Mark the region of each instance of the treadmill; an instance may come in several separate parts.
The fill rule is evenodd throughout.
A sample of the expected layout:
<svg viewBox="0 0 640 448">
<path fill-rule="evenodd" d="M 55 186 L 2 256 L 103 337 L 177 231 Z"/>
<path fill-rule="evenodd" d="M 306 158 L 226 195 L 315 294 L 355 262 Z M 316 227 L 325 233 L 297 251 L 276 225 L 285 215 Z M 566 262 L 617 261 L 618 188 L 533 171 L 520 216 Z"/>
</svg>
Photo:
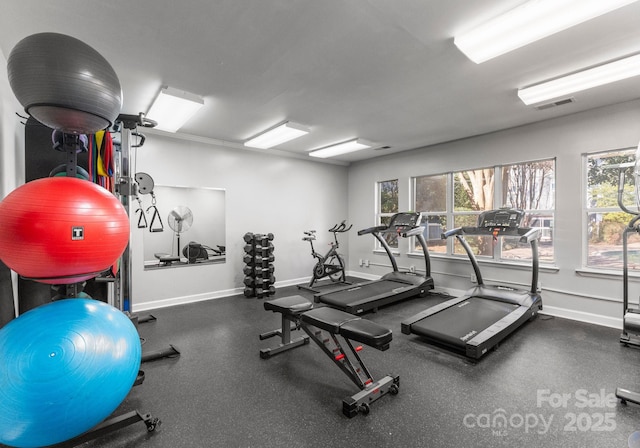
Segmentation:
<svg viewBox="0 0 640 448">
<path fill-rule="evenodd" d="M 471 262 L 477 281 L 477 286 L 471 289 L 463 296 L 446 301 L 417 314 L 403 321 L 401 325 L 402 333 L 422 336 L 428 341 L 473 359 L 479 359 L 500 342 L 527 321 L 535 318 L 542 307 L 542 299 L 537 287 L 539 266 L 538 245 L 540 230 L 536 229 L 520 227 L 525 214 L 522 210 L 508 209 L 484 211 L 479 217 L 477 227 L 462 227 L 451 230 L 442 235 L 443 240 L 454 235 L 465 250 Z M 492 286 L 484 284 L 476 258 L 464 235 L 489 235 L 495 238 L 505 236 L 518 236 L 520 242 L 530 243 L 532 254 L 532 278 L 530 290 L 521 290 L 503 286 Z"/>
<path fill-rule="evenodd" d="M 373 235 L 381 244 L 389 258 L 392 265 L 393 271 L 376 280 L 358 283 L 341 288 L 315 294 L 314 299 L 316 303 L 323 303 L 331 307 L 353 314 L 360 314 L 370 310 L 376 311 L 379 307 L 417 296 L 424 297 L 435 286 L 430 273 L 430 261 L 426 242 L 423 235 L 424 227 L 419 225 L 421 221 L 421 213 L 403 212 L 392 216 L 389 224 L 368 228 L 358 232 L 359 236 L 369 234 Z M 400 272 L 396 261 L 383 235 L 393 233 L 405 238 L 415 236 L 422 247 L 425 265 L 425 275 L 409 272 Z"/>
</svg>

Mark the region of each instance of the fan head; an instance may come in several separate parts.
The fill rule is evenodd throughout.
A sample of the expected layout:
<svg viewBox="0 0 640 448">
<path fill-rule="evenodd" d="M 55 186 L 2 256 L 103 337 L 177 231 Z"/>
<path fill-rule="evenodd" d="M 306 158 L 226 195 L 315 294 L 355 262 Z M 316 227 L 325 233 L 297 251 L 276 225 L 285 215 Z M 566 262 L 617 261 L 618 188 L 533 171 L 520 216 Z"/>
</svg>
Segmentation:
<svg viewBox="0 0 640 448">
<path fill-rule="evenodd" d="M 168 225 L 174 232 L 179 233 L 184 232 L 190 228 L 193 222 L 193 215 L 191 211 L 188 207 L 184 206 L 177 206 L 169 213 L 168 218 Z"/>
</svg>

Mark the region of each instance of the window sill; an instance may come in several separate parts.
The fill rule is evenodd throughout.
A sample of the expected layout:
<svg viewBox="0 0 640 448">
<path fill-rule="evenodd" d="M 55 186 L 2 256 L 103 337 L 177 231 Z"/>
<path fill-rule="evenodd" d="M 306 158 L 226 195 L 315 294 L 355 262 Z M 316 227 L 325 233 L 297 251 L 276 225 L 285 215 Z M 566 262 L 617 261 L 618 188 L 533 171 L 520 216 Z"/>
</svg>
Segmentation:
<svg viewBox="0 0 640 448">
<path fill-rule="evenodd" d="M 477 260 L 479 265 L 483 265 L 505 267 L 511 269 L 531 270 L 531 262 L 519 262 L 507 260 L 500 260 L 500 261 L 489 259 L 478 258 Z M 463 255 L 454 256 L 430 253 L 430 259 L 432 259 L 464 263 L 470 263 L 469 258 Z M 539 264 L 539 271 L 542 272 L 554 273 L 559 272 L 559 268 L 557 266 L 550 264 Z M 407 254 L 411 258 L 421 258 L 423 257 L 422 253 L 415 252 Z"/>
<path fill-rule="evenodd" d="M 616 279 L 621 279 L 623 275 L 621 270 L 608 270 L 589 268 L 579 268 L 575 270 L 576 274 L 586 277 Z M 636 272 L 629 271 L 628 275 L 630 280 L 636 281 L 640 280 L 640 273 Z"/>
<path fill-rule="evenodd" d="M 387 255 L 386 251 L 385 251 L 382 249 L 374 249 L 373 252 L 374 254 L 381 255 Z M 394 257 L 398 257 L 401 255 L 400 252 L 396 249 L 392 249 L 391 251 Z"/>
</svg>

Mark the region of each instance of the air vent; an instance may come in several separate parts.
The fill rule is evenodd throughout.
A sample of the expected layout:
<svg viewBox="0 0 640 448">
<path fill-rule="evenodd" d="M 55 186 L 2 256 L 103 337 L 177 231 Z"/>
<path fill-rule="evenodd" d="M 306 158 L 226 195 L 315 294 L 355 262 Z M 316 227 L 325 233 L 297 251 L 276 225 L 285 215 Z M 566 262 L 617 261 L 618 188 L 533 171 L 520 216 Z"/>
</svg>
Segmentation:
<svg viewBox="0 0 640 448">
<path fill-rule="evenodd" d="M 573 103 L 575 102 L 575 98 L 571 97 L 572 98 L 569 98 L 558 100 L 554 102 L 543 104 L 544 105 L 535 106 L 536 109 L 540 110 L 544 110 L 567 104 Z"/>
<path fill-rule="evenodd" d="M 389 146 L 384 146 L 380 147 L 374 148 L 374 150 L 384 150 L 392 148 Z"/>
</svg>

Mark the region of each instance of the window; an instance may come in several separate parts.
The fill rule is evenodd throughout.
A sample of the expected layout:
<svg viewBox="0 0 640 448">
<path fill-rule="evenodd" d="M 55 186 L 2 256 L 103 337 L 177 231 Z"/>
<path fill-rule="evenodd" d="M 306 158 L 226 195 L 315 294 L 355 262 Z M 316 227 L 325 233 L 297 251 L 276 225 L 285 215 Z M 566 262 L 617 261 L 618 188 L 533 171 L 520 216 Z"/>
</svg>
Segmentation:
<svg viewBox="0 0 640 448">
<path fill-rule="evenodd" d="M 378 182 L 377 186 L 378 194 L 378 211 L 377 222 L 381 225 L 385 225 L 389 224 L 391 217 L 399 211 L 398 190 L 398 179 L 390 180 Z M 384 237 L 389 246 L 396 249 L 398 246 L 397 235 L 393 234 L 385 234 Z"/>
<path fill-rule="evenodd" d="M 523 226 L 540 228 L 542 235 L 539 246 L 540 260 L 550 262 L 554 261 L 553 240 L 553 228 L 555 201 L 555 159 L 492 167 L 474 169 L 430 176 L 421 176 L 413 179 L 415 210 L 423 213 L 422 225 L 426 227 L 424 233 L 430 253 L 465 255 L 464 248 L 453 238 L 450 249 L 440 235 L 444 230 L 465 226 L 475 226 L 479 215 L 482 211 L 505 207 L 521 209 L 526 212 L 526 221 Z M 520 243 L 517 238 L 501 238 L 501 246 L 496 246 L 490 236 L 469 236 L 465 238 L 477 256 L 499 259 L 526 260 L 531 258 L 530 245 Z M 420 248 L 416 241 L 415 250 L 419 252 Z"/>
<path fill-rule="evenodd" d="M 446 241 L 442 240 L 441 235 L 447 228 L 447 175 L 443 174 L 442 175 L 418 177 L 414 179 L 415 210 L 422 211 L 422 221 L 421 225 L 425 227 L 424 235 L 429 251 L 437 253 L 446 253 Z M 422 251 L 420 244 L 416 240 L 415 245 L 415 251 Z"/>
<path fill-rule="evenodd" d="M 587 189 L 585 199 L 587 247 L 586 260 L 586 267 L 602 269 L 622 269 L 622 233 L 633 215 L 623 212 L 618 204 L 618 188 L 620 173 L 622 169 L 625 175 L 623 191 L 623 204 L 629 208 L 635 208 L 636 196 L 634 187 L 633 168 L 616 168 L 615 165 L 629 164 L 635 161 L 634 149 L 624 149 L 593 154 L 585 156 L 586 164 Z M 628 265 L 630 270 L 640 270 L 640 236 L 636 233 L 631 233 L 628 239 Z"/>
<path fill-rule="evenodd" d="M 552 262 L 554 258 L 553 245 L 553 229 L 555 202 L 555 160 L 545 160 L 504 166 L 502 166 L 502 206 L 519 209 L 526 212 L 524 226 L 540 229 L 539 252 L 540 260 Z M 528 243 L 520 243 L 514 238 L 503 238 L 502 245 L 502 258 L 511 258 L 516 259 L 531 258 Z"/>
<path fill-rule="evenodd" d="M 495 168 L 484 168 L 457 172 L 453 174 L 454 183 L 453 228 L 465 226 L 475 226 L 479 215 L 481 211 L 493 209 L 495 186 Z M 469 235 L 465 237 L 475 255 L 492 257 L 494 246 L 491 236 L 473 236 Z M 466 254 L 461 244 L 454 238 L 454 254 Z"/>
</svg>

